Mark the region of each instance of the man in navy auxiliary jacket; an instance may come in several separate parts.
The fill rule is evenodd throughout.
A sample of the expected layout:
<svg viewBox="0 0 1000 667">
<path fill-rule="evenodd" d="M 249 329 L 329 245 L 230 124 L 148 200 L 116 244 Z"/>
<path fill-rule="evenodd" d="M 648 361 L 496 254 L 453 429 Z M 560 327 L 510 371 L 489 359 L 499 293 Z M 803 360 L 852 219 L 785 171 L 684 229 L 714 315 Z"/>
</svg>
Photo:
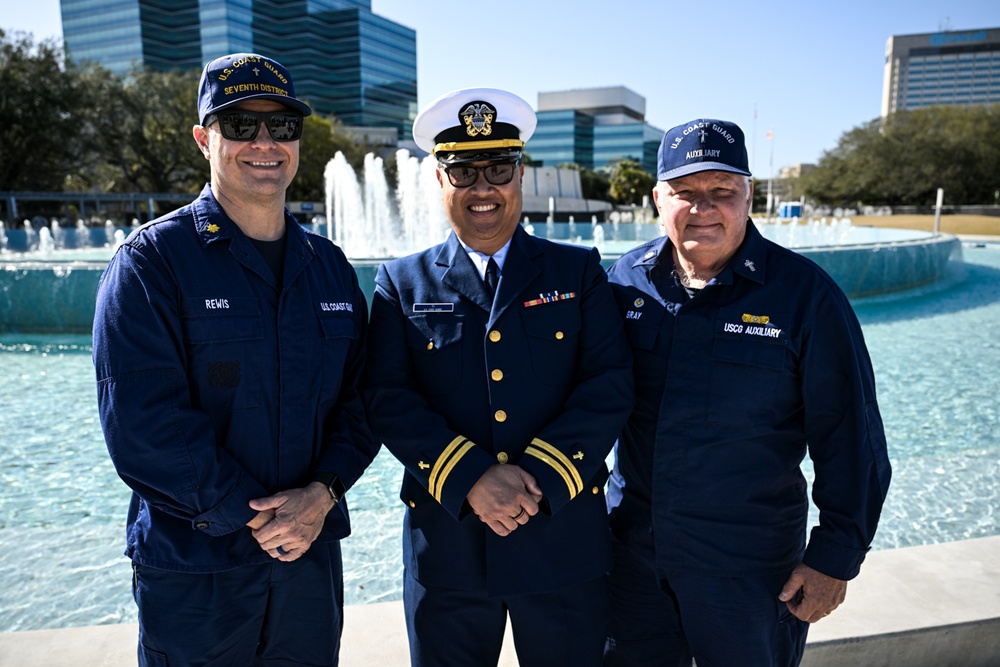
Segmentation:
<svg viewBox="0 0 1000 667">
<path fill-rule="evenodd" d="M 875 533 L 891 474 L 871 363 L 858 322 L 846 297 L 829 276 L 807 258 L 765 240 L 748 217 L 753 191 L 742 130 L 725 120 L 697 119 L 666 132 L 661 145 L 654 198 L 666 236 L 633 249 L 618 260 L 608 273 L 634 355 L 636 406 L 620 438 L 608 494 L 616 562 L 611 578 L 613 618 L 606 665 L 690 665 L 692 656 L 699 667 L 798 665 L 810 623 L 825 617 L 843 601 L 848 581 L 856 576 Z M 807 483 L 799 467 L 808 451 L 814 470 L 813 496 L 820 519 L 807 542 Z"/>
<path fill-rule="evenodd" d="M 436 100 L 415 119 L 413 133 L 417 144 L 437 157 L 444 207 L 454 232 L 443 244 L 382 265 L 377 276 L 370 326 L 365 395 L 373 431 L 406 468 L 400 497 L 406 506 L 404 533 L 404 599 L 413 665 L 496 665 L 508 613 L 521 666 L 599 666 L 608 619 L 606 574 L 610 566 L 610 541 L 605 504 L 606 458 L 631 409 L 633 398 L 630 358 L 622 324 L 596 250 L 539 240 L 521 229 L 521 149 L 535 127 L 535 113 L 525 101 L 505 91 L 477 88 L 455 91 Z"/>
<path fill-rule="evenodd" d="M 106 442 L 118 473 L 133 491 L 127 522 L 127 554 L 134 564 L 133 591 L 139 612 L 139 665 L 337 665 L 342 623 L 343 583 L 339 540 L 351 532 L 343 495 L 372 460 L 379 447 L 367 427 L 359 390 L 367 318 L 366 305 L 353 268 L 332 242 L 304 231 L 284 206 L 286 188 L 297 171 L 303 118 L 311 109 L 295 97 L 289 72 L 279 63 L 257 54 L 233 54 L 209 62 L 202 75 L 195 140 L 211 167 L 212 180 L 193 203 L 147 224 L 130 235 L 108 265 L 99 286 L 93 336 L 100 414 Z"/>
</svg>

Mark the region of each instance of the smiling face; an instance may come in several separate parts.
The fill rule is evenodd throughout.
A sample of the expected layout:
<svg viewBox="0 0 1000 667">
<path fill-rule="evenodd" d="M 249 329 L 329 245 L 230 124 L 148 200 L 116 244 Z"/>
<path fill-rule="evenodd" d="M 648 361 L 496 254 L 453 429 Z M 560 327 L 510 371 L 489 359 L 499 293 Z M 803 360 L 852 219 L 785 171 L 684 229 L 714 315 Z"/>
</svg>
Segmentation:
<svg viewBox="0 0 1000 667">
<path fill-rule="evenodd" d="M 440 167 L 435 171 L 442 190 L 442 200 L 446 214 L 455 233 L 466 245 L 489 256 L 503 247 L 511 237 L 519 224 L 522 208 L 522 191 L 523 165 L 518 164 L 513 180 L 503 185 L 489 184 L 481 171 L 476 174 L 476 181 L 469 187 L 457 188 L 451 184 L 447 175 Z M 473 167 L 489 166 L 490 161 L 485 160 L 471 163 Z"/>
<path fill-rule="evenodd" d="M 659 181 L 653 191 L 655 203 L 660 214 L 660 223 L 679 255 L 700 266 L 722 266 L 733 256 L 744 239 L 753 191 L 752 181 L 743 175 L 721 171 L 704 171 L 668 181 Z"/>
<path fill-rule="evenodd" d="M 223 138 L 217 121 L 208 127 L 194 126 L 194 136 L 204 156 L 210 160 L 213 192 L 220 201 L 231 201 L 246 205 L 257 203 L 272 205 L 278 199 L 283 206 L 286 189 L 297 172 L 299 160 L 299 141 L 275 142 L 266 127 L 260 127 L 255 138 L 247 143 Z M 269 100 L 253 100 L 237 105 L 233 108 L 260 112 L 286 110 L 284 106 L 277 102 Z"/>
</svg>

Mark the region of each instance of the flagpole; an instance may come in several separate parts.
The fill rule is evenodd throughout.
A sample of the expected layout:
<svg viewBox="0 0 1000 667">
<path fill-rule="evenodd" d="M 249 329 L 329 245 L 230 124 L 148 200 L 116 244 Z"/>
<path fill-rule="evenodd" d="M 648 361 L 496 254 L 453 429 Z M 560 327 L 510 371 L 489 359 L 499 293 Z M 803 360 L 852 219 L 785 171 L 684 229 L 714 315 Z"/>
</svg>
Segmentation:
<svg viewBox="0 0 1000 667">
<path fill-rule="evenodd" d="M 756 133 L 758 112 L 757 111 L 757 102 L 754 103 L 752 136 L 752 142 L 751 173 L 755 174 L 756 172 L 755 166 L 756 160 Z M 751 214 L 753 214 L 753 204 L 751 200 Z"/>
<path fill-rule="evenodd" d="M 767 205 L 766 218 L 768 222 L 770 222 L 773 203 L 772 190 L 773 166 L 773 149 L 774 145 L 773 138 L 773 130 L 769 130 L 767 136 L 770 146 L 769 175 L 767 185 Z"/>
</svg>

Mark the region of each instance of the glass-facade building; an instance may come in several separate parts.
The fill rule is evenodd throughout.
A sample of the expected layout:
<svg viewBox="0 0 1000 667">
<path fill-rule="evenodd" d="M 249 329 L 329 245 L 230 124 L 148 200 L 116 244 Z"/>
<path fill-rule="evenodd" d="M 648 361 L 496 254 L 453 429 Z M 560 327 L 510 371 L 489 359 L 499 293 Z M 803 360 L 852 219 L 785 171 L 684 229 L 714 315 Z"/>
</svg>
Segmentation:
<svg viewBox="0 0 1000 667">
<path fill-rule="evenodd" d="M 882 117 L 898 111 L 917 109 L 933 105 L 964 105 L 1000 103 L 1000 28 L 958 32 L 946 32 L 892 36 L 887 40 L 882 103 Z"/>
<path fill-rule="evenodd" d="M 292 72 L 297 96 L 307 100 L 317 113 L 334 116 L 347 126 L 395 128 L 401 140 L 409 138 L 416 111 L 416 31 L 372 13 L 369 0 L 61 0 L 64 41 L 68 56 L 75 62 L 95 61 L 115 73 L 124 74 L 137 65 L 163 71 L 174 69 L 201 69 L 207 61 L 229 53 L 256 52 L 275 58 Z"/>
<path fill-rule="evenodd" d="M 526 148 L 534 165 L 549 167 L 572 163 L 587 169 L 599 169 L 627 159 L 637 162 L 648 172 L 655 174 L 657 151 L 664 132 L 644 121 L 645 98 L 624 87 L 611 87 L 539 93 L 536 129 Z"/>
</svg>

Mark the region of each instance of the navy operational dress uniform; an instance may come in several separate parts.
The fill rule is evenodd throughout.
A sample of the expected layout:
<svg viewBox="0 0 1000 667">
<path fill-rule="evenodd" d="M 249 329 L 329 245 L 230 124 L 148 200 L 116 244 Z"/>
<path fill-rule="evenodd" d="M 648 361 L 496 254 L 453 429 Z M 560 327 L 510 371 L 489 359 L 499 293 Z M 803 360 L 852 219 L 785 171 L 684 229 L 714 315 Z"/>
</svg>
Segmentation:
<svg viewBox="0 0 1000 667">
<path fill-rule="evenodd" d="M 371 315 L 365 395 L 374 432 L 405 467 L 400 497 L 406 507 L 404 528 L 405 602 L 413 665 L 496 665 L 508 612 L 520 665 L 599 665 L 608 605 L 605 575 L 610 566 L 610 544 L 605 502 L 606 458 L 633 402 L 630 359 L 621 323 L 596 250 L 571 247 L 530 236 L 517 223 L 518 209 L 503 249 L 492 257 L 502 259 L 495 299 L 488 294 L 486 257 L 478 271 L 468 248 L 454 231 L 444 243 L 379 267 Z M 474 146 L 458 140 L 437 157 L 472 155 L 475 164 L 511 157 L 510 140 L 519 144 L 534 127 L 534 115 L 527 103 L 501 90 L 470 89 L 439 98 L 415 121 L 414 136 L 434 148 L 471 102 L 494 123 L 491 141 Z M 466 495 L 486 471 L 497 464 L 518 465 L 535 478 L 544 495 L 538 513 L 505 537 L 493 532 L 473 512 Z M 515 125 L 505 139 L 497 120 Z"/>
<path fill-rule="evenodd" d="M 249 505 L 267 497 L 303 498 L 316 481 L 328 490 L 311 490 L 301 505 L 334 503 L 362 474 L 379 448 L 367 425 L 359 391 L 368 311 L 354 271 L 342 252 L 328 240 L 305 231 L 283 206 L 284 192 L 272 186 L 277 168 L 268 169 L 264 187 L 243 164 L 213 164 L 213 181 L 194 202 L 145 225 L 129 235 L 110 262 L 99 284 L 93 334 L 99 408 L 106 442 L 118 474 L 132 490 L 126 528 L 126 554 L 134 563 L 133 591 L 139 610 L 139 665 L 337 664 L 344 594 L 339 540 L 351 534 L 346 502 L 337 502 L 320 519 L 319 533 L 301 554 L 264 547 L 250 528 L 263 513 Z M 283 129 L 263 128 L 253 109 L 309 110 L 295 98 L 288 72 L 275 61 L 253 54 L 237 54 L 209 62 L 202 79 L 199 136 L 211 140 L 212 160 L 225 151 L 266 155 L 276 163 L 297 152 L 274 143 L 298 139 L 281 131 L 296 119 L 279 110 Z M 270 223 L 284 230 L 273 266 L 215 196 L 219 186 L 231 197 L 245 192 L 233 185 L 235 173 L 250 190 L 276 190 Z M 220 113 L 220 123 L 241 124 L 259 133 L 257 141 L 210 136 L 206 115 Z M 214 181 L 218 169 L 226 170 L 230 180 Z"/>
<path fill-rule="evenodd" d="M 840 581 L 855 578 L 873 538 L 891 474 L 876 397 L 874 375 L 859 323 L 841 289 L 813 261 L 764 239 L 750 220 L 744 233 L 724 267 L 701 289 L 689 289 L 678 276 L 674 239 L 664 236 L 625 253 L 608 272 L 634 356 L 636 407 L 619 440 L 608 493 L 615 552 L 615 569 L 612 575 L 613 627 L 608 646 L 608 665 L 689 665 L 691 653 L 699 665 L 795 665 L 802 656 L 807 626 L 778 595 L 799 563 Z M 691 225 L 718 223 L 713 203 L 676 178 L 713 170 L 748 177 L 742 134 L 734 125 L 720 121 L 695 121 L 667 132 L 660 154 L 660 181 L 669 181 L 678 197 L 700 208 L 702 217 Z M 820 512 L 807 544 L 807 484 L 799 466 L 808 451 L 816 475 L 812 496 Z"/>
</svg>

